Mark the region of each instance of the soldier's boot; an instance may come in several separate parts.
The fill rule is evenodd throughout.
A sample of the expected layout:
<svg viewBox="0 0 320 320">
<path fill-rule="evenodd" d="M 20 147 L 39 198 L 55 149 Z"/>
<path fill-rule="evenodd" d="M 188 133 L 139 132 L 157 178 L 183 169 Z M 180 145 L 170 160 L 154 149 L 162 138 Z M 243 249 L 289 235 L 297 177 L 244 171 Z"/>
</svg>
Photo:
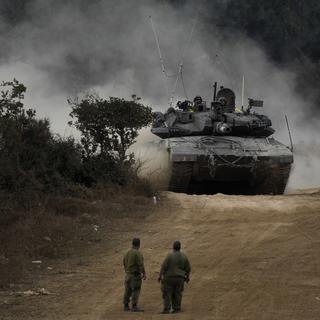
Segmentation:
<svg viewBox="0 0 320 320">
<path fill-rule="evenodd" d="M 181 309 L 174 309 L 173 308 L 172 313 L 180 313 L 181 311 Z"/>
<path fill-rule="evenodd" d="M 165 309 L 161 312 L 159 313 L 161 314 L 170 314 L 170 310 Z"/>
<path fill-rule="evenodd" d="M 144 312 L 144 310 L 139 308 L 137 305 L 132 305 L 132 307 L 131 311 L 134 312 Z"/>
<path fill-rule="evenodd" d="M 129 304 L 124 304 L 124 311 L 130 311 L 130 309 Z"/>
</svg>

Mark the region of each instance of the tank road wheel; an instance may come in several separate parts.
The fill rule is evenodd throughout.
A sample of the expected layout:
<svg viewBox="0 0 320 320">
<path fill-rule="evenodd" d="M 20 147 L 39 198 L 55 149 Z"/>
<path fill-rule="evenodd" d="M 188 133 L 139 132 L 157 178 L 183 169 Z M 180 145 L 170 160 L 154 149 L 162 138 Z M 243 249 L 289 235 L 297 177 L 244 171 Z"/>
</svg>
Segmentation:
<svg viewBox="0 0 320 320">
<path fill-rule="evenodd" d="M 172 164 L 170 181 L 169 184 L 169 191 L 178 192 L 183 193 L 187 191 L 188 189 L 192 174 L 193 165 L 189 162 L 173 162 Z"/>
<path fill-rule="evenodd" d="M 274 165 L 268 166 L 265 171 L 264 177 L 260 184 L 257 185 L 256 192 L 258 194 L 283 194 L 285 190 L 288 180 L 290 174 L 291 166 L 290 164 L 285 165 L 275 164 Z"/>
</svg>

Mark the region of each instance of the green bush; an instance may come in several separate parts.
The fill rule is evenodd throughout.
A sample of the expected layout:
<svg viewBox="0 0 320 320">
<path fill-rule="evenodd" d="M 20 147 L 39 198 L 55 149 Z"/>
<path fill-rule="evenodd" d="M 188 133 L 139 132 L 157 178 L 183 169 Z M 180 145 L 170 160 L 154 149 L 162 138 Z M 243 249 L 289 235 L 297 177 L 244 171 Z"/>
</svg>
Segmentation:
<svg viewBox="0 0 320 320">
<path fill-rule="evenodd" d="M 152 121 L 152 111 L 150 107 L 142 105 L 134 95 L 132 100 L 128 100 L 112 97 L 108 99 L 103 99 L 96 95 L 87 95 L 84 99 L 80 100 L 69 101 L 72 108 L 71 117 L 74 119 L 69 124 L 75 126 L 81 133 L 81 142 L 83 150 L 83 165 L 82 178 L 84 183 L 89 186 L 105 181 L 109 181 L 120 184 L 125 184 L 136 175 L 133 169 L 134 159 L 134 154 L 128 154 L 128 149 L 135 141 L 138 134 L 138 130 L 147 125 Z"/>
<path fill-rule="evenodd" d="M 121 185 L 136 179 L 136 174 L 133 169 L 134 159 L 133 154 L 127 154 L 127 150 L 134 142 L 140 128 L 148 124 L 151 120 L 151 108 L 143 106 L 135 101 L 127 101 L 117 98 L 106 100 L 90 96 L 78 103 L 73 103 L 71 114 L 74 120 L 74 126 L 81 131 L 81 143 L 76 143 L 73 138 L 63 138 L 51 133 L 49 119 L 37 119 L 35 110 L 25 109 L 22 102 L 27 88 L 15 79 L 14 81 L 2 83 L 3 90 L 0 97 L 0 192 L 17 194 L 23 203 L 27 203 L 33 198 L 39 202 L 39 195 L 47 193 L 74 194 L 75 190 L 83 190 L 82 186 L 89 187 L 111 182 Z"/>
</svg>

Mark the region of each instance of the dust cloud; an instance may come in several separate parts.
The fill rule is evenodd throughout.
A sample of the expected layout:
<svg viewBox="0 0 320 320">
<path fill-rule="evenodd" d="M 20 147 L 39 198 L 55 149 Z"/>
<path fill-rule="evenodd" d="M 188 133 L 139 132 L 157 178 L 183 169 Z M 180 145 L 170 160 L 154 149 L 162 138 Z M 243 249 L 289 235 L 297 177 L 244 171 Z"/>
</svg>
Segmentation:
<svg viewBox="0 0 320 320">
<path fill-rule="evenodd" d="M 0 41 L 7 44 L 2 48 L 0 54 L 0 72 L 2 81 L 15 77 L 24 83 L 28 88 L 26 103 L 36 109 L 39 116 L 51 118 L 52 130 L 66 136 L 75 134 L 67 124 L 70 110 L 66 99 L 88 90 L 94 90 L 103 97 L 114 96 L 128 98 L 134 93 L 143 98 L 143 103 L 150 105 L 156 110 L 164 111 L 168 105 L 167 83 L 170 92 L 176 77 L 165 79 L 162 74 L 154 37 L 148 16 L 152 16 L 158 35 L 168 75 L 175 75 L 181 55 L 185 54 L 183 69 L 187 98 L 180 81 L 175 94 L 175 99 L 191 99 L 196 95 L 201 95 L 208 101 L 212 100 L 212 82 L 233 88 L 237 95 L 237 105 L 241 103 L 241 80 L 245 76 L 245 100 L 249 97 L 263 99 L 265 107 L 257 111 L 269 115 L 276 130 L 275 137 L 289 146 L 288 135 L 284 119 L 285 113 L 289 118 L 296 151 L 295 163 L 289 185 L 290 188 L 320 186 L 320 172 L 318 168 L 320 157 L 316 151 L 319 147 L 319 131 L 317 127 L 319 119 L 309 119 L 308 116 L 313 106 L 313 101 L 300 95 L 297 89 L 295 73 L 289 69 L 281 69 L 273 64 L 258 45 L 241 34 L 232 34 L 229 30 L 216 28 L 214 32 L 208 33 L 206 18 L 206 1 L 186 1 L 184 5 L 175 6 L 163 1 L 149 0 L 130 1 L 100 0 L 86 1 L 82 0 L 54 1 L 30 0 L 17 2 L 24 4 L 18 18 L 2 19 L 0 26 Z M 144 130 L 132 149 L 145 165 L 143 170 L 146 175 L 155 175 L 167 166 L 167 157 L 163 152 L 164 143 Z M 197 23 L 190 45 L 186 50 L 188 40 L 195 18 Z"/>
<path fill-rule="evenodd" d="M 139 176 L 147 179 L 152 185 L 154 189 L 159 190 L 166 190 L 168 186 L 169 182 L 170 169 L 169 156 L 167 149 L 167 141 L 154 136 L 150 131 L 150 128 L 146 128 L 141 130 L 138 138 L 136 143 L 129 150 L 134 153 L 137 160 L 138 172 Z"/>
</svg>

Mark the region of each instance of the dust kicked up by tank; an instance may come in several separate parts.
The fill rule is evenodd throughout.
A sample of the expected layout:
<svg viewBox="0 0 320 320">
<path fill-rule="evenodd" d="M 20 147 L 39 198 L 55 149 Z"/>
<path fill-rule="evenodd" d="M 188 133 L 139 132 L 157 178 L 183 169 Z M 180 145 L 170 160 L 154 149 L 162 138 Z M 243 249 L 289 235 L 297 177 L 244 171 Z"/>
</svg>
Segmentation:
<svg viewBox="0 0 320 320">
<path fill-rule="evenodd" d="M 151 129 L 152 133 L 166 140 L 166 148 L 168 152 L 170 164 L 169 190 L 180 192 L 213 192 L 222 191 L 226 193 L 271 194 L 283 194 L 288 180 L 293 159 L 292 147 L 288 147 L 271 137 L 274 132 L 271 121 L 267 116 L 251 111 L 256 107 L 262 107 L 264 101 L 249 99 L 247 108 L 236 108 L 234 92 L 230 89 L 221 87 L 217 93 L 217 84 L 215 83 L 213 101 L 208 105 L 200 96 L 196 96 L 193 102 L 187 101 L 178 101 L 176 108 L 170 107 L 166 113 L 155 112 L 153 125 Z"/>
</svg>

